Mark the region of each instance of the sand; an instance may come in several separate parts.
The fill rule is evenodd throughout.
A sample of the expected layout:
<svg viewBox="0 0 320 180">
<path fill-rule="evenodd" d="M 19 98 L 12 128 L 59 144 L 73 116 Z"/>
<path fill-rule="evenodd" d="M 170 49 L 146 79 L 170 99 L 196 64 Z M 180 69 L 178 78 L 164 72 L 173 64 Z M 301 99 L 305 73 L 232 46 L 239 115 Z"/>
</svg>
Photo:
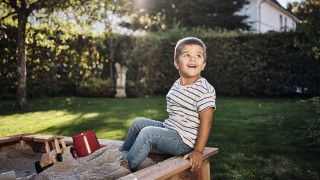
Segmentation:
<svg viewBox="0 0 320 180">
<path fill-rule="evenodd" d="M 110 144 L 107 146 L 101 148 L 88 156 L 74 159 L 71 154 L 63 154 L 62 162 L 58 162 L 38 174 L 35 172 L 34 162 L 41 159 L 41 154 L 35 154 L 28 145 L 22 147 L 17 144 L 14 151 L 0 152 L 0 173 L 11 171 L 15 172 L 17 179 L 52 180 L 60 180 L 97 179 L 117 179 L 131 173 L 128 169 L 120 166 L 120 162 L 127 152 L 119 152 L 119 144 Z M 140 169 L 147 167 L 156 163 L 152 159 L 148 158 L 141 164 Z"/>
<path fill-rule="evenodd" d="M 40 160 L 41 156 L 41 154 L 35 154 L 30 147 L 29 145 L 21 146 L 18 143 L 13 149 L 14 150 L 8 151 L 0 152 L 0 174 L 3 173 L 10 171 L 14 171 L 17 178 L 22 178 L 27 179 L 29 178 L 36 173 L 34 165 L 34 162 Z"/>
</svg>

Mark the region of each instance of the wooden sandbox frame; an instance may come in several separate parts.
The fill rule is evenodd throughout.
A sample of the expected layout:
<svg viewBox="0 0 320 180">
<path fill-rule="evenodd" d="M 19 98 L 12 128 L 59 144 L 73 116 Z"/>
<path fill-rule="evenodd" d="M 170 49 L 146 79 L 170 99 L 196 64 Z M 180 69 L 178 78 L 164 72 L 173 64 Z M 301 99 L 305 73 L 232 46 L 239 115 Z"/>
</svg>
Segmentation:
<svg viewBox="0 0 320 180">
<path fill-rule="evenodd" d="M 210 163 L 209 158 L 212 157 L 219 152 L 219 148 L 206 147 L 203 154 L 203 164 L 200 170 L 196 171 L 191 171 L 191 167 L 188 160 L 183 160 L 183 157 L 179 156 L 175 156 L 162 161 L 156 164 L 140 170 L 120 178 L 121 179 L 136 179 L 140 180 L 161 179 L 171 179 L 169 180 L 178 179 L 187 179 L 210 180 Z M 31 134 L 18 134 L 20 135 L 15 135 L 3 137 L 0 137 L 0 151 L 7 151 L 12 149 L 18 142 L 21 145 L 29 144 L 35 152 L 47 152 L 48 142 L 42 139 L 50 139 L 52 135 Z M 109 144 L 121 144 L 122 141 L 98 139 L 101 147 L 106 146 Z M 53 136 L 63 140 L 66 145 L 72 145 L 73 141 L 71 137 L 61 136 Z M 163 154 L 153 150 L 150 154 L 152 156 L 162 156 Z"/>
</svg>

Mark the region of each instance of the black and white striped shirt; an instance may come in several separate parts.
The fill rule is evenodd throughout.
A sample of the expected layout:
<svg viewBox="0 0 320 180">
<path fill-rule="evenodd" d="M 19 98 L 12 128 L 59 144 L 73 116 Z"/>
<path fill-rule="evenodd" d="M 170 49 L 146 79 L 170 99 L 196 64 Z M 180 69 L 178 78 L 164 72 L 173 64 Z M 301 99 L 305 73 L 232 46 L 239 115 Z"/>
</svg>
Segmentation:
<svg viewBox="0 0 320 180">
<path fill-rule="evenodd" d="M 168 93 L 166 97 L 167 101 L 167 111 L 169 115 L 169 118 L 165 120 L 163 124 L 166 128 L 176 130 L 179 134 L 184 142 L 192 148 L 193 148 L 197 137 L 199 125 L 200 124 L 199 113 L 208 108 L 213 106 L 214 110 L 216 106 L 215 104 L 216 94 L 214 89 L 212 85 L 204 78 L 200 78 L 194 83 L 190 85 L 186 86 L 180 86 L 181 79 L 178 79 L 173 85 Z"/>
</svg>

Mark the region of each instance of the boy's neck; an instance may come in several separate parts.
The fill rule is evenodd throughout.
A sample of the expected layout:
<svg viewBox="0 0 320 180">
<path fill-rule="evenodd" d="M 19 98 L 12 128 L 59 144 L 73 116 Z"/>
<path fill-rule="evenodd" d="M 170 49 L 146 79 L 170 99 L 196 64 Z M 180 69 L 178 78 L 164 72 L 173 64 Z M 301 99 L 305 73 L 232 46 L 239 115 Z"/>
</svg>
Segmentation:
<svg viewBox="0 0 320 180">
<path fill-rule="evenodd" d="M 186 78 L 182 78 L 181 76 L 180 81 L 180 85 L 182 86 L 186 86 L 194 83 L 199 79 L 202 77 L 200 76 L 198 77 Z"/>
</svg>

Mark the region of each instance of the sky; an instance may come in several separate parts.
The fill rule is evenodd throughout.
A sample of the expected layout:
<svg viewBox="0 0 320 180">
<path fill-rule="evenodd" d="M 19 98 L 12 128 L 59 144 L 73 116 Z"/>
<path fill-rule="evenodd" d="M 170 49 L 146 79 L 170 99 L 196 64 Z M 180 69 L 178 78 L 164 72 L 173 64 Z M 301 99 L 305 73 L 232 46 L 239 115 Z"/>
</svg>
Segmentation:
<svg viewBox="0 0 320 180">
<path fill-rule="evenodd" d="M 296 2 L 301 2 L 301 0 L 277 0 L 285 9 L 287 7 L 287 3 L 288 3 L 291 2 L 289 3 Z"/>
<path fill-rule="evenodd" d="M 296 2 L 300 2 L 304 0 L 276 0 L 285 8 L 287 8 L 287 3 L 288 3 L 291 2 L 289 3 Z M 104 25 L 100 23 L 98 23 L 94 25 L 95 27 L 95 29 L 102 29 Z M 133 33 L 131 32 L 122 32 L 126 34 L 127 33 Z M 122 30 L 124 29 L 122 28 L 121 28 Z"/>
</svg>

